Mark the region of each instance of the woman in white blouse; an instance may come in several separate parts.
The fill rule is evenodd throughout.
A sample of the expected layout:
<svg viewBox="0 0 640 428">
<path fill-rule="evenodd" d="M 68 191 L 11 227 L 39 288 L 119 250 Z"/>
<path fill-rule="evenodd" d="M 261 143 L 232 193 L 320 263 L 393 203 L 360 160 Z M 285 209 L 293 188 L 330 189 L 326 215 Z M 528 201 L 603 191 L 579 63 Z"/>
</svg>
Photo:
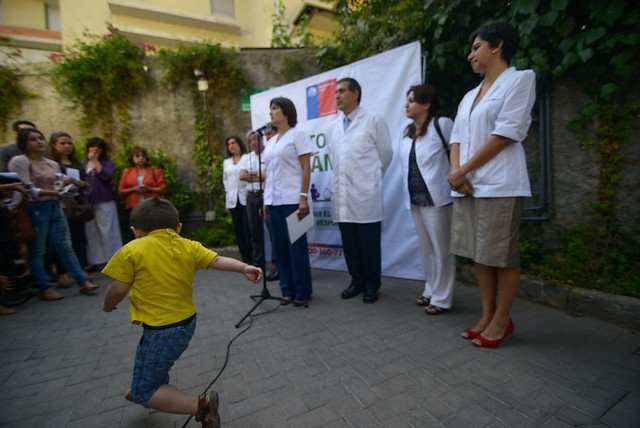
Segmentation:
<svg viewBox="0 0 640 428">
<path fill-rule="evenodd" d="M 267 142 L 264 154 L 264 160 L 267 168 L 264 198 L 265 214 L 270 220 L 273 243 L 280 280 L 283 304 L 292 303 L 296 306 L 307 306 L 312 294 L 311 274 L 306 234 L 291 243 L 285 218 L 297 211 L 300 219 L 309 213 L 308 193 L 310 181 L 310 158 L 313 148 L 309 134 L 296 128 L 297 114 L 293 101 L 282 97 L 271 100 L 270 105 L 271 123 L 277 127 L 278 133 Z"/>
<path fill-rule="evenodd" d="M 227 210 L 231 215 L 237 244 L 239 248 L 242 261 L 251 265 L 251 246 L 249 226 L 246 210 L 247 191 L 244 182 L 240 181 L 239 175 L 242 164 L 240 161 L 246 154 L 246 149 L 241 139 L 235 136 L 230 136 L 225 140 L 225 144 L 229 157 L 223 161 L 223 185 L 226 193 L 225 202 L 225 206 Z"/>
<path fill-rule="evenodd" d="M 525 156 L 522 142 L 526 138 L 531 120 L 531 112 L 535 99 L 535 73 L 530 70 L 518 71 L 509 64 L 518 47 L 519 35 L 512 25 L 507 23 L 493 23 L 480 28 L 472 37 L 471 52 L 467 58 L 474 72 L 484 75 L 480 85 L 466 94 L 459 106 L 451 138 L 451 172 L 448 178 L 454 200 L 452 223 L 452 250 L 454 254 L 473 259 L 476 278 L 481 294 L 482 314 L 478 322 L 461 333 L 463 338 L 472 340 L 474 346 L 495 348 L 513 333 L 514 325 L 510 317 L 510 310 L 520 282 L 520 261 L 518 243 L 518 233 L 524 196 L 531 196 Z"/>
<path fill-rule="evenodd" d="M 427 315 L 437 315 L 452 307 L 455 276 L 455 257 L 450 250 L 451 208 L 452 200 L 447 179 L 450 169 L 447 155 L 448 141 L 454 121 L 446 117 L 439 117 L 434 114 L 438 108 L 438 97 L 435 88 L 427 83 L 411 87 L 408 92 L 405 107 L 406 116 L 414 121 L 405 130 L 399 149 L 403 175 L 407 179 L 403 188 L 405 207 L 411 211 L 420 245 L 423 261 L 425 284 L 423 292 L 416 300 L 416 304 L 423 307 Z"/>
</svg>

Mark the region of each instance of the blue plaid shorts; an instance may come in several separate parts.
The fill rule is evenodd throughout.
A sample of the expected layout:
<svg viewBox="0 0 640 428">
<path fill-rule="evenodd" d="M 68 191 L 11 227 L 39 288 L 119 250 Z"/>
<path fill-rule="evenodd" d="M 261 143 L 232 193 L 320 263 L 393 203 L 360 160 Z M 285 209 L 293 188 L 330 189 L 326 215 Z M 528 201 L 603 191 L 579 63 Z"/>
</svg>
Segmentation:
<svg viewBox="0 0 640 428">
<path fill-rule="evenodd" d="M 186 349 L 194 333 L 196 325 L 196 315 L 189 322 L 183 325 L 157 329 L 145 328 L 137 348 L 130 396 L 133 402 L 140 404 L 146 403 L 161 386 L 169 383 L 169 372 L 173 365 Z"/>
</svg>

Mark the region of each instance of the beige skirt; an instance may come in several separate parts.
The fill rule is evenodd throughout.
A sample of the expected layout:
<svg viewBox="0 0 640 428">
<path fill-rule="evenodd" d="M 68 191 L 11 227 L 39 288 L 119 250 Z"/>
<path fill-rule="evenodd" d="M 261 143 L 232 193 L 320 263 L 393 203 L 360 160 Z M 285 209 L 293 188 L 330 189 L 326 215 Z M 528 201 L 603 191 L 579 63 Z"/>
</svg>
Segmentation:
<svg viewBox="0 0 640 428">
<path fill-rule="evenodd" d="M 453 198 L 451 250 L 454 254 L 472 259 L 477 263 L 489 266 L 511 268 L 520 267 L 519 237 L 519 227 L 522 214 L 523 197 L 482 198 L 465 197 L 461 198 Z"/>
</svg>

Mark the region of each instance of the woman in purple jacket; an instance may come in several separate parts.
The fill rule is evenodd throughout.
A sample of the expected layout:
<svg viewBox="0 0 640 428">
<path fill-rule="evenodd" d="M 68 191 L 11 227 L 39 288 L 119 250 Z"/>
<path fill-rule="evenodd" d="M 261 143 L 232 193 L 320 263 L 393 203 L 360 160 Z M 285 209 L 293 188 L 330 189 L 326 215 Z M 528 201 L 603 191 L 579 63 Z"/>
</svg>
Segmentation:
<svg viewBox="0 0 640 428">
<path fill-rule="evenodd" d="M 112 180 L 115 170 L 115 164 L 107 157 L 107 146 L 104 140 L 98 137 L 93 137 L 86 142 L 87 159 L 80 162 L 87 175 L 87 180 L 91 189 L 87 196 L 87 200 L 94 205 L 95 213 L 95 218 L 84 225 L 87 238 L 87 260 L 90 265 L 95 266 L 107 263 L 116 251 L 122 247 L 122 242 L 116 204 L 112 184 Z"/>
</svg>

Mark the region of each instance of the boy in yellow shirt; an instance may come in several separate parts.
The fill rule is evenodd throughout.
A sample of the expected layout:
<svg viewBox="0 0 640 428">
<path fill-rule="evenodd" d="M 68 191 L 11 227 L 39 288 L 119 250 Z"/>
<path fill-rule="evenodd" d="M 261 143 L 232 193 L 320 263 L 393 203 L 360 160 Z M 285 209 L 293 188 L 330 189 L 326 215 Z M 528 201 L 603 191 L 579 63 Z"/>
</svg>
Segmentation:
<svg viewBox="0 0 640 428">
<path fill-rule="evenodd" d="M 260 283 L 262 276 L 261 269 L 227 257 L 220 256 L 196 242 L 183 238 L 179 235 L 182 225 L 179 221 L 178 211 L 168 200 L 153 198 L 139 203 L 131 212 L 131 228 L 136 238 L 121 248 L 102 271 L 115 280 L 107 287 L 102 311 L 112 312 L 128 293 L 131 322 L 144 326 L 143 334 L 137 348 L 131 389 L 126 393 L 126 398 L 145 407 L 169 413 L 193 415 L 205 427 L 220 427 L 218 394 L 214 391 L 194 397 L 169 384 L 169 370 L 187 347 L 195 330 L 196 320 L 196 310 L 193 300 L 193 278 L 196 270 L 209 268 L 242 273 L 251 282 Z"/>
</svg>

